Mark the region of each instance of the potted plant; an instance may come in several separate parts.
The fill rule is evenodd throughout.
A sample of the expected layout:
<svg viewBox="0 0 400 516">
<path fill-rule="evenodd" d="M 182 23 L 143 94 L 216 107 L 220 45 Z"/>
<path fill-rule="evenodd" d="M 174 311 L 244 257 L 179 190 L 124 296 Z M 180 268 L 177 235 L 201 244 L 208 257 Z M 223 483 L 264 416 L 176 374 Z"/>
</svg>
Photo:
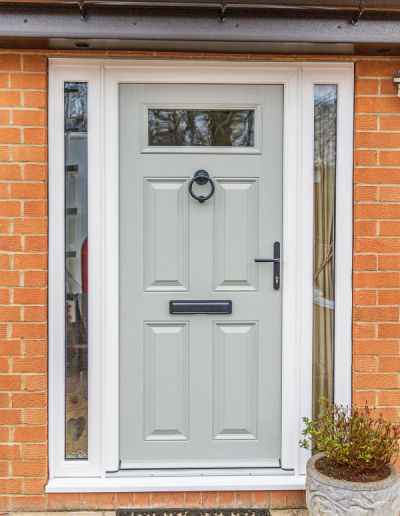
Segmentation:
<svg viewBox="0 0 400 516">
<path fill-rule="evenodd" d="M 335 405 L 329 405 L 328 400 L 321 398 L 319 402 L 322 410 L 314 422 L 304 417 L 305 428 L 302 433 L 304 438 L 300 443 L 301 447 L 312 450 L 314 454 L 307 463 L 306 498 L 310 516 L 399 516 L 400 508 L 399 472 L 392 462 L 397 457 L 399 450 L 400 426 L 385 420 L 381 415 L 376 419 L 373 409 L 366 407 L 361 410 L 355 407 L 346 407 Z"/>
</svg>

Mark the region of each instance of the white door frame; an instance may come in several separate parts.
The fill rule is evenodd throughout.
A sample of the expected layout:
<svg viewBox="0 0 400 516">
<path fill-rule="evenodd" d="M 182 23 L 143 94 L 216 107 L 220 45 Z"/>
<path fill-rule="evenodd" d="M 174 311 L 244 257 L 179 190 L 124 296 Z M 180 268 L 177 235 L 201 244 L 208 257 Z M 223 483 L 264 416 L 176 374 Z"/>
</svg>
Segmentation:
<svg viewBox="0 0 400 516">
<path fill-rule="evenodd" d="M 303 416 L 311 417 L 312 383 L 312 350 L 313 186 L 313 161 L 314 129 L 313 120 L 314 84 L 338 84 L 337 197 L 337 213 L 335 351 L 336 373 L 340 372 L 340 381 L 335 381 L 335 401 L 345 404 L 351 402 L 351 303 L 352 245 L 353 63 L 327 63 L 147 60 L 50 59 L 49 90 L 49 242 L 49 402 L 50 480 L 46 492 L 121 491 L 152 491 L 270 489 L 304 489 L 305 463 L 310 454 L 298 447 Z M 119 300 L 118 241 L 119 229 L 118 176 L 119 140 L 118 136 L 119 88 L 120 83 L 284 84 L 283 228 L 282 261 L 283 316 L 282 339 L 282 468 L 290 471 L 261 476 L 227 475 L 208 477 L 185 476 L 175 472 L 173 476 L 124 478 L 106 475 L 119 469 L 119 366 L 118 304 Z M 89 459 L 80 463 L 63 460 L 64 440 L 63 410 L 64 404 L 64 348 L 61 344 L 64 340 L 64 292 L 58 276 L 63 276 L 63 179 L 64 175 L 63 122 L 63 82 L 89 81 L 89 106 L 88 110 L 89 144 L 89 226 L 93 248 L 89 250 L 89 273 L 91 289 L 98 280 L 96 291 L 90 290 L 89 349 L 90 362 L 89 369 Z"/>
</svg>

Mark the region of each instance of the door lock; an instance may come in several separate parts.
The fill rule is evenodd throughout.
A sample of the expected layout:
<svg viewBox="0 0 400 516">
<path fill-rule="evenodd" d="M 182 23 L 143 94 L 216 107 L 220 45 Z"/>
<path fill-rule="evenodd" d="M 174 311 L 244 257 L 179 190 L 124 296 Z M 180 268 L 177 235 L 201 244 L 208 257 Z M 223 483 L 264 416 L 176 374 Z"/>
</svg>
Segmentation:
<svg viewBox="0 0 400 516">
<path fill-rule="evenodd" d="M 274 270 L 273 272 L 274 276 L 273 287 L 275 290 L 279 290 L 280 286 L 280 243 L 275 241 L 274 246 L 274 258 L 266 259 L 260 259 L 262 258 L 255 259 L 255 262 L 272 262 L 274 265 Z"/>
</svg>

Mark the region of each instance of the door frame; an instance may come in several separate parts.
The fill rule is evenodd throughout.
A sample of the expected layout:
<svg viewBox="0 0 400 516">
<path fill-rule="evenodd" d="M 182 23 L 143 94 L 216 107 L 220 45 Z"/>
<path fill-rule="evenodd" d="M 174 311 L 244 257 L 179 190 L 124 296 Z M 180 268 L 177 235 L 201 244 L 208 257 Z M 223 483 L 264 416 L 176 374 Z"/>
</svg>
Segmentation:
<svg viewBox="0 0 400 516">
<path fill-rule="evenodd" d="M 303 416 L 311 417 L 312 380 L 313 172 L 314 122 L 313 116 L 314 84 L 338 84 L 337 193 L 337 237 L 336 258 L 335 371 L 340 373 L 340 381 L 335 382 L 335 401 L 344 404 L 351 402 L 352 240 L 353 152 L 353 63 L 266 62 L 159 60 L 115 60 L 50 58 L 49 89 L 49 410 L 50 480 L 46 492 L 205 490 L 256 489 L 304 489 L 305 465 L 310 453 L 298 447 Z M 284 84 L 283 230 L 282 257 L 282 437 L 281 474 L 264 476 L 224 475 L 205 478 L 175 473 L 171 476 L 144 478 L 109 477 L 119 469 L 119 330 L 119 270 L 118 136 L 119 88 L 120 83 L 260 84 Z M 63 237 L 60 233 L 63 201 L 64 150 L 63 145 L 63 83 L 72 80 L 89 82 L 89 189 L 89 230 L 92 236 L 92 247 L 89 251 L 89 273 L 93 286 L 98 281 L 96 293 L 90 292 L 89 351 L 89 460 L 75 465 L 63 459 L 63 437 L 64 378 L 60 372 L 64 366 L 64 349 L 60 344 L 64 339 L 64 287 L 60 278 L 63 265 Z"/>
</svg>

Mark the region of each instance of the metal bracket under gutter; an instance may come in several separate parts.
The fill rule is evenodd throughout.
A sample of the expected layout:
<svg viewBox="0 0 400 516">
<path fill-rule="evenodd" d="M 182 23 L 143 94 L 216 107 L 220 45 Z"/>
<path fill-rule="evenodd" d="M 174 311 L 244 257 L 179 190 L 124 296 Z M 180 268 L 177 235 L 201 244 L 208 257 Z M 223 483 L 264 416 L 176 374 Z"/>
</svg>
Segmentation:
<svg viewBox="0 0 400 516">
<path fill-rule="evenodd" d="M 353 18 L 351 22 L 353 26 L 356 26 L 361 18 L 364 12 L 366 5 L 366 0 L 361 0 L 359 6 L 356 16 Z"/>
<path fill-rule="evenodd" d="M 87 10 L 85 5 L 84 0 L 77 0 L 78 2 L 79 9 L 80 13 L 80 16 L 82 21 L 86 21 L 88 18 Z"/>
</svg>

